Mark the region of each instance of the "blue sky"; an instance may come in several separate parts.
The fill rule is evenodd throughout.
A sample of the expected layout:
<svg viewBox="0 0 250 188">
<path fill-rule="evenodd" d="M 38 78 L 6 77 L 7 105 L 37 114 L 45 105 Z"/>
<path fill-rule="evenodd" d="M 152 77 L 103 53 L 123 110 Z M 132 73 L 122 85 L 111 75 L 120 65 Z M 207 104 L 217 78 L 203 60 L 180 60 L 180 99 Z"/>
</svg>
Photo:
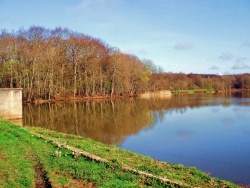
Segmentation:
<svg viewBox="0 0 250 188">
<path fill-rule="evenodd" d="M 42 26 L 47 28 L 64 27 L 98 38 L 112 46 L 117 47 L 126 53 L 130 53 L 141 58 L 151 59 L 156 65 L 160 66 L 167 72 L 227 74 L 250 73 L 250 0 L 39 0 L 0 0 L 0 29 L 15 30 L 22 28 L 28 29 L 31 26 Z"/>
</svg>

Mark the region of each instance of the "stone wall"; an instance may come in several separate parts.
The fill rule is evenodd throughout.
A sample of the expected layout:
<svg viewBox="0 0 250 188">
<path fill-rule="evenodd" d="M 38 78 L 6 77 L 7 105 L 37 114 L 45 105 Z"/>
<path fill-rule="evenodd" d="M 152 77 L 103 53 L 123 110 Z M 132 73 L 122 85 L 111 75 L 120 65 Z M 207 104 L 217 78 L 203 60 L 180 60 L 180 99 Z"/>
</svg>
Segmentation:
<svg viewBox="0 0 250 188">
<path fill-rule="evenodd" d="M 17 119 L 22 118 L 22 89 L 20 88 L 0 88 L 0 117 L 4 117 L 6 119 Z"/>
</svg>

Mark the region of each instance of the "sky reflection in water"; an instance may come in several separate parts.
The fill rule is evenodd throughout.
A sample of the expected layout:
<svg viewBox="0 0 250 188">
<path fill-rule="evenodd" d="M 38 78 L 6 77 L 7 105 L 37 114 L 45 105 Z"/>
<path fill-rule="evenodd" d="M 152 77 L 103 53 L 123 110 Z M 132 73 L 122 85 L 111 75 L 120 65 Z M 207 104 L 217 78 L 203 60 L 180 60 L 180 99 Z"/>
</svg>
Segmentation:
<svg viewBox="0 0 250 188">
<path fill-rule="evenodd" d="M 195 95 L 173 96 L 167 99 L 121 99 L 115 100 L 76 102 L 34 105 L 29 104 L 24 106 L 23 111 L 23 125 L 28 126 L 39 126 L 44 128 L 66 133 L 87 137 L 106 144 L 114 144 L 120 147 L 158 159 L 172 163 L 178 163 L 189 166 L 194 166 L 209 173 L 213 176 L 229 180 L 238 183 L 250 184 L 250 124 L 250 94 L 239 93 L 234 95 Z"/>
<path fill-rule="evenodd" d="M 145 129 L 136 135 L 128 137 L 120 147 L 153 157 L 154 158 L 172 163 L 180 163 L 189 166 L 194 166 L 209 173 L 213 176 L 218 177 L 239 183 L 250 184 L 250 134 L 250 107 L 248 98 L 228 98 L 227 103 L 221 104 L 226 99 L 220 98 L 212 98 L 213 101 L 217 101 L 217 104 L 212 106 L 202 106 L 195 108 L 186 107 L 178 110 L 164 110 L 163 118 L 158 117 L 155 121 L 154 127 L 150 129 Z"/>
</svg>

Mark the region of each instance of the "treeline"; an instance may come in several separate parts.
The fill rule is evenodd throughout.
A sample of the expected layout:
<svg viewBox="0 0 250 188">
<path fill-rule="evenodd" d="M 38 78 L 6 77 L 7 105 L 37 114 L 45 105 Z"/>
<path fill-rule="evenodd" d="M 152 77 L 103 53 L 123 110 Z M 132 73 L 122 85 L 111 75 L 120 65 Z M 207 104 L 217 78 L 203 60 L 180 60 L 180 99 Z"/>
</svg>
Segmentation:
<svg viewBox="0 0 250 188">
<path fill-rule="evenodd" d="M 123 53 L 117 48 L 110 46 L 98 39 L 79 33 L 73 32 L 67 29 L 58 28 L 54 29 L 49 29 L 34 26 L 26 30 L 22 29 L 18 31 L 9 32 L 4 30 L 0 33 L 0 87 L 7 88 L 23 88 L 24 99 L 30 101 L 34 99 L 51 99 L 60 96 L 64 97 L 93 96 L 99 95 L 104 96 L 108 95 L 115 96 L 133 95 L 145 92 L 165 89 L 176 90 L 205 88 L 219 90 L 228 90 L 232 88 L 241 88 L 250 89 L 250 74 L 221 76 L 215 75 L 183 74 L 163 73 L 162 69 L 155 66 L 153 62 L 149 60 L 141 60 L 135 56 Z"/>
<path fill-rule="evenodd" d="M 98 39 L 93 38 L 80 33 L 73 32 L 67 29 L 57 28 L 52 30 L 41 27 L 32 27 L 27 30 L 20 30 L 16 32 L 12 32 L 2 31 L 0 35 L 0 87 L 23 88 L 24 98 L 29 101 L 36 98 L 45 99 L 50 99 L 56 96 L 78 96 L 101 95 L 131 95 L 145 91 L 147 89 L 151 74 L 143 62 L 135 56 L 122 53 L 119 49 L 110 46 Z"/>
<path fill-rule="evenodd" d="M 166 88 L 172 90 L 186 90 L 193 89 L 191 90 L 202 89 L 208 89 L 218 91 L 229 91 L 233 89 L 250 89 L 250 74 L 248 73 L 244 74 L 232 75 L 218 75 L 210 74 L 212 75 L 206 74 L 194 74 L 174 73 L 155 73 L 157 74 L 152 74 L 151 80 L 150 81 L 151 89 L 157 90 L 166 89 Z"/>
</svg>

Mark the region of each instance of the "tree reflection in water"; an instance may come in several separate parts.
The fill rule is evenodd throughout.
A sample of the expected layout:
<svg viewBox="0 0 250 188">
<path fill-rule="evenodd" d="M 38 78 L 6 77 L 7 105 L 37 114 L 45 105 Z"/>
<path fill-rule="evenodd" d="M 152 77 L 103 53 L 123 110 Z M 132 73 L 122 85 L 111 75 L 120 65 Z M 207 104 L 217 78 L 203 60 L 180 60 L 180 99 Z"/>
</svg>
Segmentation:
<svg viewBox="0 0 250 188">
<path fill-rule="evenodd" d="M 165 113 L 170 114 L 174 111 L 181 113 L 185 113 L 188 108 L 198 108 L 202 106 L 218 105 L 229 106 L 232 102 L 232 95 L 221 94 L 219 95 L 211 94 L 201 95 L 186 95 L 172 96 L 171 98 L 163 99 L 158 98 L 142 99 L 137 98 L 95 101 L 75 102 L 63 102 L 42 104 L 36 105 L 30 104 L 24 105 L 23 112 L 23 125 L 28 126 L 37 126 L 56 131 L 73 134 L 89 138 L 108 144 L 121 144 L 127 136 L 139 133 L 142 129 L 147 129 L 153 127 L 157 121 L 161 121 L 163 118 Z M 239 97 L 238 101 L 238 105 L 250 105 L 250 101 L 242 103 Z"/>
</svg>

